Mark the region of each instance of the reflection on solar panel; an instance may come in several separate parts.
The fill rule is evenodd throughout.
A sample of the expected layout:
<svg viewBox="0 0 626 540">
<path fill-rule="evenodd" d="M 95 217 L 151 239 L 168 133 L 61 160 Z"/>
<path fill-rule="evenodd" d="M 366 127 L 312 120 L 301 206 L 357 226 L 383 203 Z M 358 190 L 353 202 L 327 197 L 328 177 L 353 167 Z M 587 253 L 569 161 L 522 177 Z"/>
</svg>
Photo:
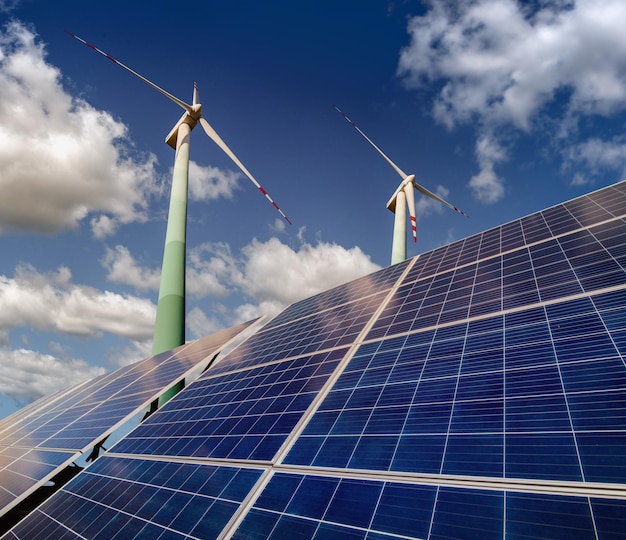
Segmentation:
<svg viewBox="0 0 626 540">
<path fill-rule="evenodd" d="M 377 539 L 408 538 L 625 538 L 626 530 L 626 183 L 619 184 L 443 247 L 291 306 L 209 370 L 7 534 L 6 538 L 331 538 Z"/>
<path fill-rule="evenodd" d="M 0 516 L 6 512 L 65 466 L 75 461 L 82 452 L 91 448 L 127 420 L 142 410 L 171 385 L 186 377 L 191 371 L 208 363 L 222 347 L 252 324 L 248 322 L 131 365 L 40 400 L 0 422 Z"/>
</svg>

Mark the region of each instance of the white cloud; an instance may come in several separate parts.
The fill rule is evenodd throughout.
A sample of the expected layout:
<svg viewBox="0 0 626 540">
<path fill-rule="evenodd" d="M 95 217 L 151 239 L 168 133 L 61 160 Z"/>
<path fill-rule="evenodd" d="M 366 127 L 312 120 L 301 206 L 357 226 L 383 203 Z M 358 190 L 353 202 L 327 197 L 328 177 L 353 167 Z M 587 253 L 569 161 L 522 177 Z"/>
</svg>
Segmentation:
<svg viewBox="0 0 626 540">
<path fill-rule="evenodd" d="M 57 357 L 25 349 L 12 350 L 2 347 L 0 351 L 0 393 L 5 395 L 21 403 L 29 402 L 52 393 L 77 384 L 83 381 L 104 374 L 104 368 L 91 366 L 82 360 L 63 357 Z"/>
<path fill-rule="evenodd" d="M 461 3 L 442 0 L 430 0 L 427 14 L 411 19 L 408 26 L 411 42 L 401 53 L 397 72 L 411 89 L 440 86 L 433 107 L 434 118 L 450 128 L 462 123 L 475 122 L 480 136 L 475 150 L 482 170 L 470 182 L 477 196 L 487 202 L 497 200 L 501 194 L 502 183 L 493 167 L 498 161 L 485 156 L 480 140 L 488 136 L 494 141 L 499 129 L 512 125 L 522 132 L 531 132 L 538 114 L 553 114 L 547 108 L 557 100 L 562 107 L 560 125 L 569 134 L 581 116 L 596 115 L 605 116 L 626 110 L 626 7 L 623 0 L 545 0 L 532 5 L 514 0 L 470 0 Z"/>
<path fill-rule="evenodd" d="M 440 214 L 443 213 L 445 207 L 439 202 L 429 197 L 423 196 L 416 194 L 415 211 L 417 219 L 436 213 Z M 434 193 L 446 201 L 450 191 L 442 185 L 438 185 L 434 191 Z"/>
<path fill-rule="evenodd" d="M 13 279 L 0 275 L 0 329 L 5 330 L 27 325 L 42 330 L 50 330 L 73 335 L 93 336 L 106 332 L 136 340 L 148 339 L 152 337 L 155 314 L 155 306 L 148 300 L 132 296 L 117 294 L 71 283 L 71 274 L 67 268 L 60 268 L 55 274 L 39 274 L 33 267 L 24 265 L 17 268 Z"/>
<path fill-rule="evenodd" d="M 19 0 L 0 0 L 0 13 L 7 13 L 11 11 L 19 4 Z"/>
<path fill-rule="evenodd" d="M 233 171 L 223 170 L 216 167 L 208 166 L 201 166 L 192 160 L 189 163 L 189 195 L 191 199 L 200 200 L 207 200 L 216 199 L 222 197 L 232 199 L 234 190 L 239 189 L 238 181 L 242 174 Z"/>
<path fill-rule="evenodd" d="M 254 240 L 242 250 L 240 286 L 250 298 L 255 300 L 261 315 L 261 308 L 275 312 L 275 308 L 281 309 L 294 302 L 380 269 L 359 247 L 347 249 L 339 245 L 321 242 L 314 246 L 304 242 L 297 251 L 274 237 L 265 242 Z"/>
<path fill-rule="evenodd" d="M 107 279 L 113 282 L 129 285 L 140 291 L 158 290 L 160 279 L 160 271 L 157 269 L 149 269 L 139 266 L 125 246 L 118 245 L 113 249 L 107 248 L 105 255 L 101 262 L 104 268 L 108 270 Z"/>
<path fill-rule="evenodd" d="M 558 89 L 568 89 L 571 93 L 569 109 L 586 113 L 607 114 L 626 107 L 626 11 L 622 0 L 579 0 L 575 2 L 548 1 L 540 3 L 541 9 L 534 11 L 514 0 L 475 0 L 458 4 L 437 0 L 432 0 L 430 10 L 425 16 L 412 18 L 408 26 L 412 41 L 401 53 L 399 71 L 409 86 L 418 86 L 425 80 L 447 80 L 436 102 L 436 113 L 441 121 L 451 126 L 477 115 L 482 118 L 512 122 L 521 128 L 528 129 L 532 116 L 553 97 Z"/>
<path fill-rule="evenodd" d="M 90 214 L 97 216 L 92 223 L 96 237 L 110 233 L 117 224 L 146 219 L 147 199 L 159 191 L 155 170 L 156 159 L 153 155 L 131 156 L 126 149 L 132 148 L 126 128 L 109 114 L 95 109 L 82 100 L 74 98 L 64 91 L 59 70 L 46 61 L 44 48 L 32 31 L 21 23 L 13 21 L 0 30 L 0 166 L 0 230 L 25 230 L 49 233 L 73 227 Z M 46 204 L 33 204 L 34 197 Z"/>
<path fill-rule="evenodd" d="M 230 325 L 257 317 L 262 314 L 273 315 L 292 303 L 377 270 L 381 268 L 357 247 L 347 249 L 336 244 L 319 242 L 315 245 L 303 242 L 297 250 L 272 237 L 264 243 L 255 239 L 237 254 L 233 254 L 229 246 L 223 243 L 206 243 L 191 249 L 188 256 L 186 285 L 189 299 L 195 301 L 208 297 L 212 300 L 227 298 L 245 298 L 242 304 L 229 309 L 219 306 L 209 318 L 196 306 L 188 312 L 187 325 L 193 336 L 198 337 Z M 127 249 L 120 246 L 114 250 L 109 250 L 103 262 L 109 269 L 109 278 L 116 276 L 116 281 L 132 284 L 150 280 L 144 276 L 151 276 L 153 271 L 137 266 Z"/>
<path fill-rule="evenodd" d="M 194 340 L 211 334 L 221 330 L 224 326 L 218 318 L 214 317 L 209 318 L 200 308 L 195 307 L 187 313 L 186 322 L 187 327 Z"/>
<path fill-rule="evenodd" d="M 212 264 L 211 271 L 231 290 L 238 291 L 250 300 L 236 308 L 239 315 L 236 322 L 249 319 L 263 314 L 273 315 L 288 305 L 294 302 L 380 269 L 358 246 L 348 249 L 336 244 L 320 242 L 314 245 L 303 242 L 297 250 L 283 243 L 275 236 L 264 242 L 255 239 L 241 250 L 239 256 L 234 256 L 225 245 L 205 244 L 199 252 L 212 253 Z"/>
<path fill-rule="evenodd" d="M 236 263 L 229 246 L 224 243 L 205 243 L 190 250 L 188 258 L 186 277 L 186 285 L 189 295 L 194 298 L 201 298 L 209 296 L 221 298 L 229 294 L 229 285 L 233 280 Z"/>
<path fill-rule="evenodd" d="M 107 354 L 107 359 L 109 363 L 115 366 L 125 366 L 142 360 L 152 356 L 152 335 L 150 338 L 141 340 L 134 340 L 128 345 L 121 350 L 116 350 Z"/>
<path fill-rule="evenodd" d="M 626 178 L 626 139 L 621 136 L 609 141 L 593 138 L 570 147 L 565 153 L 564 169 L 575 171 L 572 180 L 572 184 L 579 185 L 592 183 L 594 177 L 611 170 L 618 170 L 621 175 L 620 179 Z"/>
<path fill-rule="evenodd" d="M 476 145 L 476 155 L 481 171 L 470 179 L 469 185 L 473 192 L 476 199 L 486 203 L 494 203 L 501 199 L 504 195 L 504 189 L 503 180 L 497 176 L 494 168 L 497 163 L 504 161 L 507 157 L 506 151 L 492 135 L 484 134 L 478 138 Z"/>
<path fill-rule="evenodd" d="M 119 224 L 117 220 L 113 219 L 108 216 L 104 215 L 100 215 L 91 219 L 90 223 L 92 229 L 92 233 L 94 237 L 101 240 L 108 236 L 112 236 L 117 230 Z"/>
</svg>

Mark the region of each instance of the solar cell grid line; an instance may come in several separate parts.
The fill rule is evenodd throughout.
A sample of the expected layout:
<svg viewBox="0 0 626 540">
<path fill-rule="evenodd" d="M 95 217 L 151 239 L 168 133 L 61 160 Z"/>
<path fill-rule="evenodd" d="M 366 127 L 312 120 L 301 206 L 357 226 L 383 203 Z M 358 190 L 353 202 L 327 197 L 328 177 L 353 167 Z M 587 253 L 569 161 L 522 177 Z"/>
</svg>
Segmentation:
<svg viewBox="0 0 626 540">
<path fill-rule="evenodd" d="M 446 252 L 442 257 L 442 261 L 438 271 L 443 271 L 449 269 L 455 268 L 457 265 L 459 257 L 460 257 L 464 241 L 458 241 L 450 244 L 446 247 Z"/>
<path fill-rule="evenodd" d="M 103 456 L 91 467 L 68 484 L 51 499 L 38 508 L 32 518 L 15 526 L 11 533 L 13 538 L 27 538 L 31 540 L 42 538 L 59 538 L 58 534 L 67 531 L 79 538 L 101 539 L 150 538 L 215 538 L 261 476 L 262 469 L 245 467 L 219 466 L 196 463 L 176 463 L 141 459 Z"/>
<path fill-rule="evenodd" d="M 622 517 L 626 506 L 623 500 L 590 498 L 579 495 L 563 495 L 485 490 L 387 480 L 334 476 L 319 476 L 317 471 L 276 472 L 261 496 L 239 524 L 237 529 L 225 537 L 236 539 L 256 539 L 292 537 L 297 534 L 307 538 L 339 537 L 344 538 L 497 538 L 509 537 L 558 538 L 564 534 L 573 539 L 594 537 L 607 538 L 613 533 L 616 538 L 626 530 L 626 520 Z M 438 489 L 441 495 L 435 505 L 435 493 Z"/>
<path fill-rule="evenodd" d="M 233 373 L 218 373 L 195 381 L 186 390 L 139 426 L 112 449 L 115 453 L 134 454 L 168 455 L 222 459 L 269 461 L 295 425 L 348 349 L 342 349 L 275 363 L 271 366 L 252 367 Z M 194 406 L 197 401 L 202 407 Z"/>
<path fill-rule="evenodd" d="M 78 458 L 81 452 L 91 448 L 126 420 L 144 408 L 174 382 L 170 377 L 161 381 L 161 386 L 151 391 L 123 396 L 113 399 L 119 391 L 115 384 L 117 379 L 115 374 L 98 379 L 111 382 L 115 389 L 109 400 L 94 404 L 89 399 L 80 399 L 77 403 L 68 393 L 54 402 L 50 413 L 32 416 L 19 421 L 2 434 L 1 449 L 3 443 L 10 443 L 9 448 L 5 447 L 0 455 L 10 456 L 10 452 L 17 452 L 17 457 L 4 467 L 0 475 L 0 487 L 6 487 L 4 504 L 0 506 L 0 516 L 7 512 L 64 467 Z M 180 368 L 176 376 L 184 376 L 194 370 L 197 364 L 207 358 L 207 353 L 227 343 L 255 321 L 250 321 L 182 347 L 177 351 L 171 352 L 169 362 L 177 362 Z M 81 396 L 89 384 L 81 384 L 78 391 Z M 99 405 L 107 414 L 98 414 Z M 120 372 L 124 375 L 130 370 L 122 368 Z M 145 362 L 153 369 L 152 362 Z M 31 458 L 40 456 L 40 461 Z M 75 403 L 71 408 L 67 403 Z M 168 367 L 166 359 L 164 366 Z"/>
<path fill-rule="evenodd" d="M 345 346 L 303 356 L 290 356 L 292 350 L 288 342 L 283 345 L 282 357 L 268 363 L 266 357 L 256 355 L 255 341 L 274 333 L 273 329 L 252 337 L 224 361 L 209 370 L 182 393 L 116 445 L 113 450 L 118 453 L 187 456 L 217 459 L 270 461 L 314 402 L 348 352 L 350 347 Z M 371 318 L 374 311 L 382 309 L 383 304 L 375 294 L 376 304 L 371 304 L 372 312 L 357 323 L 348 323 L 352 328 L 350 344 Z M 192 403 L 201 397 L 202 411 L 186 405 Z M 177 426 L 184 426 L 185 433 L 177 432 Z M 286 332 L 293 339 L 293 333 L 288 326 Z M 378 293 L 390 298 L 390 291 Z M 238 383 L 234 387 L 230 385 L 230 380 Z M 193 417 L 183 416 L 187 410 Z M 299 320 L 295 320 L 291 326 L 298 325 Z"/>
<path fill-rule="evenodd" d="M 541 212 L 550 230 L 552 236 L 554 236 L 580 228 L 582 225 L 563 204 L 561 204 Z"/>
<path fill-rule="evenodd" d="M 265 325 L 262 331 L 266 331 L 278 326 L 315 313 L 320 313 L 328 309 L 335 308 L 341 304 L 352 302 L 356 298 L 362 298 L 388 288 L 393 285 L 409 263 L 407 260 L 390 267 L 321 293 L 295 303 L 284 310 Z"/>
<path fill-rule="evenodd" d="M 29 417 L 40 413 L 56 401 L 64 398 L 67 394 L 77 390 L 83 385 L 87 384 L 90 380 L 85 380 L 76 385 L 59 391 L 47 396 L 42 397 L 12 414 L 0 420 L 0 445 L 2 444 L 1 439 L 3 432 L 9 430 L 19 422 L 23 422 Z"/>
<path fill-rule="evenodd" d="M 352 342 L 386 297 L 389 289 L 365 297 L 326 311 L 320 315 L 315 314 L 307 318 L 298 318 L 289 326 L 288 341 L 285 341 L 285 326 L 273 327 L 248 339 L 245 344 L 226 356 L 210 370 L 214 373 L 228 371 L 236 365 L 238 369 L 251 365 L 265 363 L 336 347 L 340 347 Z"/>
<path fill-rule="evenodd" d="M 84 450 L 129 416 L 146 406 L 165 389 L 182 377 L 215 350 L 216 345 L 228 340 L 250 325 L 252 321 L 203 339 L 183 346 L 175 351 L 157 355 L 164 360 L 159 364 L 150 358 L 121 371 L 121 376 L 104 377 L 111 383 L 85 395 L 85 387 L 80 394 L 84 398 L 77 402 L 70 399 L 71 407 L 64 403 L 58 403 L 48 412 L 36 418 L 22 428 L 15 429 L 13 433 L 3 437 L 2 442 L 58 448 L 58 440 L 63 438 L 62 430 L 72 430 L 74 426 L 82 422 L 86 430 L 81 437 L 73 437 L 67 440 L 74 446 L 64 449 Z M 129 385 L 140 385 L 142 381 L 148 381 L 148 389 L 141 393 L 125 392 Z M 95 423 L 94 408 L 104 407 L 109 409 L 109 414 L 101 419 L 100 425 Z M 169 372 L 168 367 L 171 363 L 177 366 L 174 373 Z M 109 408 L 120 403 L 115 412 Z M 128 372 L 135 374 L 134 378 L 128 378 Z M 100 384 L 104 381 L 95 381 Z M 94 394 L 98 399 L 94 400 Z"/>
<path fill-rule="evenodd" d="M 587 195 L 590 200 L 595 201 L 614 216 L 617 217 L 624 214 L 624 208 L 626 208 L 626 183 L 623 181 L 607 188 Z"/>
<path fill-rule="evenodd" d="M 612 219 L 614 216 L 593 197 L 588 196 L 580 199 L 576 199 L 566 204 L 567 210 L 584 226 L 594 225 L 595 224 Z"/>
</svg>

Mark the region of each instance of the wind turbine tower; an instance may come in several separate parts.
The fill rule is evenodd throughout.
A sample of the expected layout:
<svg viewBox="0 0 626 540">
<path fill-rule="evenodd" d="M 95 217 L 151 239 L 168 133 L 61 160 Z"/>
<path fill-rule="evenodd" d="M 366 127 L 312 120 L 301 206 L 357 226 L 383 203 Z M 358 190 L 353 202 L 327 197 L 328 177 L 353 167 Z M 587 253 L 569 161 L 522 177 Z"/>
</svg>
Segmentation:
<svg viewBox="0 0 626 540">
<path fill-rule="evenodd" d="M 191 131 L 199 122 L 208 136 L 223 150 L 240 169 L 257 187 L 287 222 L 292 223 L 274 201 L 202 116 L 202 106 L 199 102 L 198 89 L 194 82 L 193 100 L 191 106 L 169 93 L 103 51 L 74 34 L 66 30 L 68 34 L 140 79 L 184 109 L 183 115 L 166 138 L 166 143 L 176 150 L 173 172 L 172 184 L 157 310 L 152 353 L 154 355 L 171 349 L 185 343 L 185 279 L 186 257 L 186 236 L 189 160 L 189 139 Z"/>
<path fill-rule="evenodd" d="M 395 214 L 392 245 L 391 264 L 395 264 L 407 259 L 407 221 L 406 212 L 408 207 L 411 222 L 413 241 L 416 242 L 416 223 L 414 191 L 415 188 L 422 194 L 447 206 L 463 216 L 470 217 L 464 212 L 416 182 L 415 175 L 408 175 L 399 168 L 389 157 L 385 155 L 379 147 L 362 132 L 354 122 L 347 117 L 339 108 L 335 107 L 338 112 L 375 148 L 403 179 L 387 204 L 387 208 Z"/>
</svg>

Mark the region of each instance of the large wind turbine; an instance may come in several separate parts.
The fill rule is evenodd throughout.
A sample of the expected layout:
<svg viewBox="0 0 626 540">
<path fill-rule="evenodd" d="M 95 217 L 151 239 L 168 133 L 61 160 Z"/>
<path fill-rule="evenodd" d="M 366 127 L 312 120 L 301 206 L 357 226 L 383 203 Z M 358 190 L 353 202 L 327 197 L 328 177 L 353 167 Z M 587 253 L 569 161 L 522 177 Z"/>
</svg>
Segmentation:
<svg viewBox="0 0 626 540">
<path fill-rule="evenodd" d="M 395 214 L 392 247 L 391 264 L 395 264 L 406 259 L 407 248 L 406 241 L 407 234 L 406 225 L 406 211 L 408 206 L 412 228 L 413 240 L 416 243 L 416 220 L 414 194 L 413 189 L 417 189 L 420 193 L 441 203 L 462 215 L 468 217 L 464 212 L 416 182 L 415 175 L 406 175 L 389 157 L 385 155 L 379 147 L 370 140 L 348 116 L 335 106 L 336 110 L 372 145 L 403 179 L 387 204 L 387 208 Z"/>
<path fill-rule="evenodd" d="M 194 84 L 193 105 L 188 104 L 169 93 L 106 53 L 71 32 L 65 30 L 68 34 L 137 77 L 181 107 L 185 112 L 166 138 L 166 143 L 176 150 L 161 277 L 152 352 L 156 355 L 185 343 L 185 265 L 189 154 L 189 134 L 199 121 L 208 136 L 219 146 L 257 187 L 287 222 L 292 223 L 269 195 L 202 116 L 202 106 L 199 102 L 197 85 Z"/>
</svg>

